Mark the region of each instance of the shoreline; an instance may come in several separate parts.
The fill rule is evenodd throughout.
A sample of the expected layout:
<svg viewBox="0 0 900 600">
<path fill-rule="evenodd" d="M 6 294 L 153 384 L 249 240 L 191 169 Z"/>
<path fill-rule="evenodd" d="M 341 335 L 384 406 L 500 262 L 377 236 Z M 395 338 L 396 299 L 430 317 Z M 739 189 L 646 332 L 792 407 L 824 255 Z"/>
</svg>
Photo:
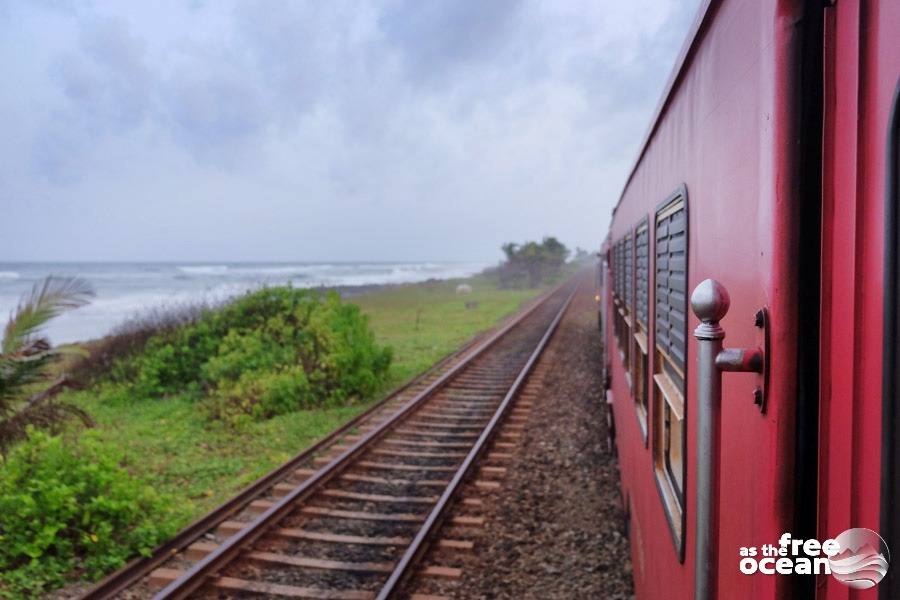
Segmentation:
<svg viewBox="0 0 900 600">
<path fill-rule="evenodd" d="M 46 325 L 45 334 L 53 344 L 82 343 L 104 338 L 128 321 L 139 320 L 148 315 L 191 310 L 191 307 L 215 306 L 229 299 L 260 288 L 291 285 L 296 289 L 324 290 L 333 289 L 345 297 L 353 297 L 393 286 L 474 276 L 493 265 L 489 262 L 454 261 L 450 262 L 374 262 L 286 263 L 234 263 L 220 262 L 215 264 L 163 263 L 5 263 L 0 266 L 0 274 L 9 268 L 8 277 L 0 277 L 0 312 L 8 314 L 47 277 L 78 278 L 87 282 L 94 289 L 94 296 L 86 305 L 62 315 Z"/>
<path fill-rule="evenodd" d="M 326 293 L 333 291 L 338 293 L 342 300 L 347 300 L 384 292 L 400 290 L 412 287 L 421 287 L 426 288 L 454 282 L 463 282 L 486 276 L 483 271 L 465 277 L 431 278 L 422 281 L 395 283 L 377 283 L 324 286 L 292 286 L 298 289 L 304 289 Z M 111 325 L 109 331 L 104 335 L 64 343 L 90 348 L 118 335 L 116 329 L 124 327 L 130 322 L 137 322 L 156 311 L 177 310 L 179 305 L 157 304 L 159 305 L 145 307 L 130 316 Z M 252 293 L 266 287 L 285 287 L 293 284 L 289 282 L 276 284 L 261 284 L 223 299 L 219 302 L 209 305 L 213 310 L 236 299 L 245 294 Z M 198 297 L 197 304 L 202 303 L 203 299 Z"/>
</svg>

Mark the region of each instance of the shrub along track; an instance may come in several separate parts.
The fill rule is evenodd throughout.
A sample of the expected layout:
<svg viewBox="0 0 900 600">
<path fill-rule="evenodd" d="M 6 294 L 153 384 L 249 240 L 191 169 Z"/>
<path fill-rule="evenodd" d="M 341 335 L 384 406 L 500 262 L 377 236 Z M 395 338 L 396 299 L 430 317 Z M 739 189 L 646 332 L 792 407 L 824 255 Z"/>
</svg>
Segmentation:
<svg viewBox="0 0 900 600">
<path fill-rule="evenodd" d="M 498 431 L 501 417 L 509 412 L 517 391 L 570 299 L 576 282 L 571 280 L 515 317 L 498 332 L 451 357 L 436 369 L 277 470 L 183 532 L 148 559 L 142 559 L 109 577 L 90 591 L 83 598 L 141 598 L 151 596 L 155 586 L 167 585 L 159 597 L 184 597 L 193 592 L 218 595 L 243 593 L 320 598 L 371 598 L 381 589 L 385 598 L 414 569 L 450 499 Z M 497 484 L 488 478 L 504 470 L 491 463 L 481 468 L 477 484 L 491 489 Z M 487 463 L 503 462 L 509 455 L 498 450 L 510 443 L 502 437 L 492 443 L 495 450 L 486 457 Z M 471 544 L 463 540 L 440 540 L 438 548 L 470 551 Z M 479 526 L 481 517 L 463 514 L 452 521 L 458 526 Z M 437 577 L 458 575 L 458 570 L 432 567 L 423 572 Z M 501 436 L 517 437 L 516 431 L 504 431 Z M 310 466 L 309 460 L 314 452 L 320 453 Z M 471 502 L 477 512 L 480 502 Z"/>
</svg>

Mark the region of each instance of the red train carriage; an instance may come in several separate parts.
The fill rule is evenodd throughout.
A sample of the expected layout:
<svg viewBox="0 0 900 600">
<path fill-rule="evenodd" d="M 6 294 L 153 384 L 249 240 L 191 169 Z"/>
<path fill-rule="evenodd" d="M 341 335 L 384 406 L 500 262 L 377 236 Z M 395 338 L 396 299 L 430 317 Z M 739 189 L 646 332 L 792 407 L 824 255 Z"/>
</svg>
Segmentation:
<svg viewBox="0 0 900 600">
<path fill-rule="evenodd" d="M 820 575 L 789 574 L 763 566 L 761 550 L 787 533 L 794 539 L 825 541 L 852 527 L 874 529 L 900 557 L 900 485 L 900 222 L 897 93 L 900 70 L 900 1 L 723 0 L 706 3 L 700 11 L 614 213 L 604 248 L 602 309 L 607 371 L 638 598 L 900 598 L 900 560 L 877 586 L 860 591 L 824 573 L 825 552 Z M 757 552 L 754 573 L 741 572 L 742 550 Z"/>
</svg>

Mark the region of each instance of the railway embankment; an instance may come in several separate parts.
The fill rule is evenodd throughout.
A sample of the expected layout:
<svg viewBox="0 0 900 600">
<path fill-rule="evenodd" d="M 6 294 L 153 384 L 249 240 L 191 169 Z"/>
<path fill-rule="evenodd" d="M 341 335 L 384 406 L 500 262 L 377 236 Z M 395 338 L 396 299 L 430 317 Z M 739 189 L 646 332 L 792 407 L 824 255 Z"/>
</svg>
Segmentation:
<svg viewBox="0 0 900 600">
<path fill-rule="evenodd" d="M 457 580 L 433 580 L 417 591 L 470 599 L 600 598 L 610 600 L 633 598 L 629 544 L 624 532 L 617 463 L 607 446 L 607 429 L 600 366 L 600 336 L 597 329 L 596 308 L 589 285 L 581 287 L 536 369 L 544 372 L 539 386 L 528 389 L 533 405 L 517 450 L 509 461 L 501 487 L 485 505 L 484 524 L 474 542 L 473 551 L 454 564 L 466 574 Z"/>
<path fill-rule="evenodd" d="M 141 395 L 134 394 L 134 385 L 100 376 L 100 384 L 64 394 L 62 398 L 87 412 L 93 421 L 88 455 L 101 446 L 105 463 L 128 476 L 117 489 L 152 489 L 155 498 L 153 515 L 144 515 L 154 531 L 140 531 L 151 547 L 171 532 L 181 528 L 354 417 L 374 405 L 386 392 L 453 352 L 473 336 L 494 326 L 499 319 L 511 314 L 541 290 L 501 290 L 489 278 L 477 277 L 466 280 L 472 291 L 462 296 L 455 292 L 461 281 L 438 281 L 386 287 L 354 295 L 349 299 L 366 317 L 377 347 L 391 347 L 393 359 L 376 390 L 344 400 L 284 411 L 279 414 L 230 422 L 215 418 L 203 404 L 202 391 L 193 386 Z M 114 568 L 127 558 L 127 547 L 116 543 L 121 533 L 106 527 L 84 533 L 85 544 L 110 549 L 110 554 L 101 556 L 89 575 L 70 550 L 64 558 L 51 542 L 31 551 L 38 554 L 31 567 L 21 561 L 7 564 L 0 591 L 15 598 L 44 593 L 64 582 L 82 581 L 68 586 L 66 596 L 84 589 L 97 572 Z M 84 430 L 73 425 L 62 437 L 54 464 L 42 466 L 60 472 L 59 487 L 73 488 L 62 480 L 77 471 L 65 466 L 78 463 L 84 452 L 68 450 L 81 444 Z M 66 518 L 36 506 L 44 522 Z M 225 360 L 206 364 L 207 370 L 229 371 Z M 236 352 L 250 348 L 250 338 L 231 344 Z M 241 357 L 231 353 L 243 364 L 262 355 Z M 129 503 L 120 493 L 110 501 Z M 270 349 L 269 359 L 285 349 Z M 235 389 L 241 385 L 240 377 L 234 377 Z M 139 526 L 133 519 L 124 519 L 124 523 Z M 164 352 L 158 352 L 154 358 L 165 359 Z"/>
</svg>

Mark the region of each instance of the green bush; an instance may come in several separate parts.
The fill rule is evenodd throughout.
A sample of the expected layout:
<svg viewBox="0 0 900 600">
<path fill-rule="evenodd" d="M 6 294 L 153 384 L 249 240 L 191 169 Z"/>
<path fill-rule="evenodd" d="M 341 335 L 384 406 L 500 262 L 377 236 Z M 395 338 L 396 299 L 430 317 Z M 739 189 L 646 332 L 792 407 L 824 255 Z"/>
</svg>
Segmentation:
<svg viewBox="0 0 900 600">
<path fill-rule="evenodd" d="M 32 597 L 68 581 L 99 577 L 137 554 L 145 554 L 173 533 L 164 523 L 168 502 L 151 488 L 135 480 L 120 464 L 121 457 L 110 447 L 100 442 L 92 431 L 84 432 L 76 442 L 32 430 L 26 440 L 13 448 L 0 471 L 0 597 Z"/>
<path fill-rule="evenodd" d="M 267 288 L 246 295 L 219 309 L 207 312 L 197 322 L 151 338 L 142 352 L 117 363 L 111 379 L 127 385 L 128 393 L 104 388 L 108 397 L 141 399 L 186 393 L 205 398 L 211 416 L 228 420 L 240 415 L 260 419 L 304 408 L 341 404 L 370 396 L 383 384 L 391 361 L 390 349 L 378 346 L 365 317 L 355 305 L 343 303 L 338 294 L 281 287 Z"/>
</svg>

